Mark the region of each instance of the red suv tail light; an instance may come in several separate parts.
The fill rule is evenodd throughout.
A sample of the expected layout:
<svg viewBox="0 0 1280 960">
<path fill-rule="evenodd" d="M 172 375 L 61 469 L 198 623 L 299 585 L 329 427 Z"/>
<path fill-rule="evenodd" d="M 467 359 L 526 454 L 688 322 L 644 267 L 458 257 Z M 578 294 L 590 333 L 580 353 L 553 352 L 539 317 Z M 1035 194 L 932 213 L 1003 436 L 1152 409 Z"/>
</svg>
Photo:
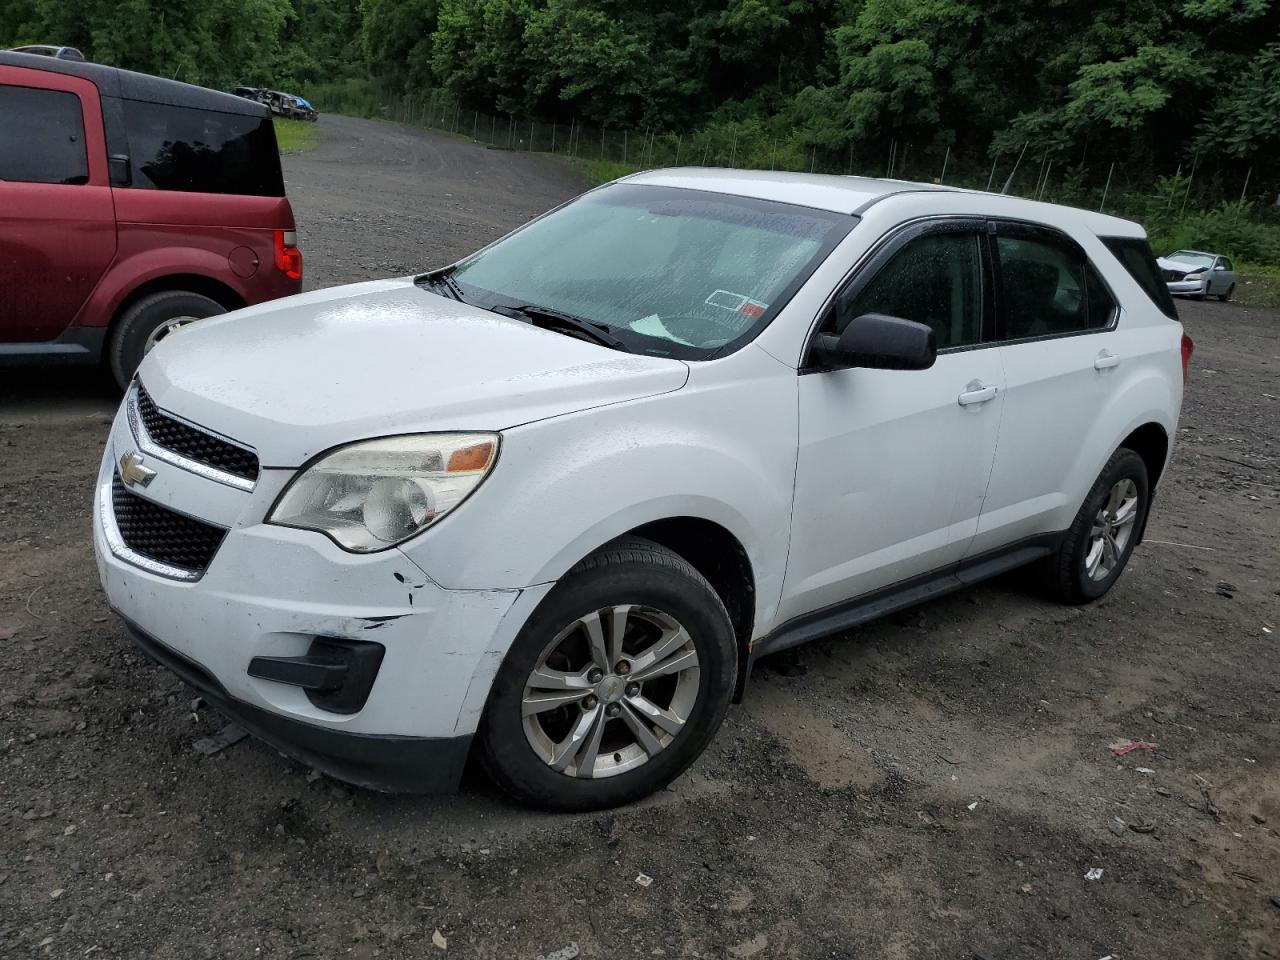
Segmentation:
<svg viewBox="0 0 1280 960">
<path fill-rule="evenodd" d="M 301 280 L 303 265 L 301 252 L 296 245 L 297 241 L 296 230 L 275 230 L 274 234 L 275 266 L 290 279 Z"/>
<path fill-rule="evenodd" d="M 1184 333 L 1181 338 L 1181 358 L 1183 378 L 1185 384 L 1188 371 L 1188 367 L 1194 348 L 1194 344 L 1191 338 Z"/>
</svg>

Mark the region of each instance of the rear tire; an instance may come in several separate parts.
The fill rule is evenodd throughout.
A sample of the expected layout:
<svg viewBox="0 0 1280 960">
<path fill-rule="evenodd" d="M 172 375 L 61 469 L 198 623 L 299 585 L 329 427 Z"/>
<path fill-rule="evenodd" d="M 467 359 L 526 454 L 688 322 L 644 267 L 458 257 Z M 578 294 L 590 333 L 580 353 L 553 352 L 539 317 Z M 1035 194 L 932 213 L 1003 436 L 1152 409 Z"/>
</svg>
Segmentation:
<svg viewBox="0 0 1280 960">
<path fill-rule="evenodd" d="M 664 787 L 700 756 L 722 722 L 733 694 L 737 671 L 737 643 L 726 608 L 705 578 L 681 557 L 650 541 L 631 537 L 608 545 L 575 566 L 539 605 L 516 638 L 494 682 L 477 737 L 479 761 L 499 787 L 521 802 L 557 811 L 586 811 L 629 803 Z"/>
<path fill-rule="evenodd" d="M 227 312 L 223 306 L 210 298 L 191 292 L 170 290 L 145 296 L 128 308 L 115 323 L 108 346 L 108 360 L 112 374 L 122 390 L 127 386 L 147 352 L 163 337 L 183 323 Z"/>
<path fill-rule="evenodd" d="M 1231 284 L 1228 288 L 1226 292 L 1217 298 L 1222 302 L 1228 302 L 1233 296 L 1235 288 L 1235 284 Z"/>
<path fill-rule="evenodd" d="M 1149 483 L 1145 463 L 1138 454 L 1127 448 L 1120 448 L 1112 455 L 1085 499 L 1057 551 L 1045 561 L 1042 570 L 1046 587 L 1055 599 L 1068 604 L 1088 603 L 1100 598 L 1113 586 L 1125 567 L 1144 525 L 1149 504 Z"/>
</svg>

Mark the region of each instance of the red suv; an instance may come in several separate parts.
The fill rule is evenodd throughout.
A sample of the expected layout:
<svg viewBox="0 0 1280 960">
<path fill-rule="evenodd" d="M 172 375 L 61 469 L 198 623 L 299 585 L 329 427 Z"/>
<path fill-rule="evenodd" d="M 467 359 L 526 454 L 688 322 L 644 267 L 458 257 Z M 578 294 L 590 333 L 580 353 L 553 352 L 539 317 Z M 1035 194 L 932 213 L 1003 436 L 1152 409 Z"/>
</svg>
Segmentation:
<svg viewBox="0 0 1280 960">
<path fill-rule="evenodd" d="M 286 195 L 269 108 L 228 94 L 95 64 L 0 51 L 0 345 L 0 362 L 56 360 L 93 363 L 105 359 L 122 387 L 157 340 L 189 321 L 299 292 L 303 272 L 292 210 Z"/>
</svg>

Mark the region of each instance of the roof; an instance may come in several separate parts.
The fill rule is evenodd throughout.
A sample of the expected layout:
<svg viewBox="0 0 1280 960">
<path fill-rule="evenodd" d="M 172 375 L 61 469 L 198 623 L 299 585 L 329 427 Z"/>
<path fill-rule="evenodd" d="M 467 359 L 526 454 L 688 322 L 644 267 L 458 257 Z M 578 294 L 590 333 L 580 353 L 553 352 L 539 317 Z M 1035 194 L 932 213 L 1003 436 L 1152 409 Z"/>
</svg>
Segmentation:
<svg viewBox="0 0 1280 960">
<path fill-rule="evenodd" d="M 958 198 L 980 196 L 989 201 L 989 214 L 1010 217 L 1025 216 L 1029 219 L 1051 223 L 1068 219 L 1083 225 L 1099 236 L 1144 236 L 1142 228 L 1132 222 L 1101 213 L 1007 195 L 934 184 L 881 178 L 719 168 L 688 167 L 658 169 L 624 178 L 627 182 L 708 191 L 792 204 L 858 216 L 879 201 L 889 197 L 912 196 L 918 201 L 930 193 Z"/>
<path fill-rule="evenodd" d="M 94 83 L 102 95 L 125 99 L 259 117 L 269 117 L 269 110 L 264 106 L 234 95 L 189 84 L 100 64 L 59 59 L 33 54 L 0 51 L 0 66 L 18 67 L 85 78 Z"/>
<path fill-rule="evenodd" d="M 764 171 L 695 167 L 662 169 L 643 173 L 627 178 L 628 182 L 710 191 L 788 203 L 841 213 L 854 214 L 884 196 L 909 191 L 951 191 L 949 187 L 885 179 L 776 171 Z"/>
</svg>

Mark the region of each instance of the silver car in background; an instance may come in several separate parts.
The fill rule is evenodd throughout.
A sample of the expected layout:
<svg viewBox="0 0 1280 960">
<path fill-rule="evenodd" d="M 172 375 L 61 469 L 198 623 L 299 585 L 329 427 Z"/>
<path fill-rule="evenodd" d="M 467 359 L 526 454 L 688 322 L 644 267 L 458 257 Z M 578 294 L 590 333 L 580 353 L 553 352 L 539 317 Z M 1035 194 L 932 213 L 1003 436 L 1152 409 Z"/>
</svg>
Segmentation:
<svg viewBox="0 0 1280 960">
<path fill-rule="evenodd" d="M 1235 289 L 1237 276 L 1232 263 L 1227 257 L 1211 253 L 1188 250 L 1179 250 L 1157 260 L 1170 293 L 1174 295 L 1189 296 L 1199 300 L 1214 295 L 1224 302 L 1230 299 Z"/>
</svg>

